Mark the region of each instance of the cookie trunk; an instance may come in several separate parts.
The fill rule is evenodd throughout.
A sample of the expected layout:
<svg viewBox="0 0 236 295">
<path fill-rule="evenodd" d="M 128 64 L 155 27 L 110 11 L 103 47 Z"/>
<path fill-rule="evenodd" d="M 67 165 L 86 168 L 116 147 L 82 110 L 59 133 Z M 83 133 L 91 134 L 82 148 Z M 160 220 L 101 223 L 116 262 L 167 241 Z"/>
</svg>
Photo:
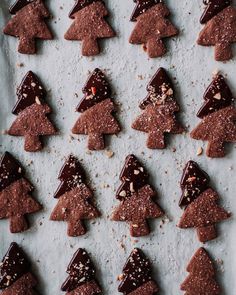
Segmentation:
<svg viewBox="0 0 236 295">
<path fill-rule="evenodd" d="M 147 147 L 151 149 L 163 149 L 165 148 L 164 135 L 162 131 L 157 131 L 157 130 L 155 131 L 151 131 L 148 135 L 147 143 Z"/>
<path fill-rule="evenodd" d="M 36 152 L 42 149 L 43 147 L 42 142 L 41 144 L 40 138 L 39 136 L 35 136 L 30 134 L 25 134 L 25 146 L 24 144 L 25 151 L 30 152 Z"/>
<path fill-rule="evenodd" d="M 206 242 L 214 239 L 217 238 L 217 233 L 216 229 L 214 225 L 208 225 L 210 226 L 202 227 L 197 228 L 197 232 L 198 238 L 200 242 L 204 243 Z"/>
<path fill-rule="evenodd" d="M 231 44 L 229 43 L 217 43 L 215 46 L 215 59 L 218 61 L 225 61 L 230 60 L 233 56 L 232 50 L 231 48 Z"/>
<path fill-rule="evenodd" d="M 150 58 L 160 57 L 164 55 L 166 52 L 166 48 L 162 40 L 155 38 L 150 38 L 147 42 L 146 44 L 147 52 Z"/>
<path fill-rule="evenodd" d="M 10 219 L 10 229 L 11 233 L 19 233 L 24 231 L 28 229 L 28 225 L 27 221 L 24 216 L 16 215 L 18 216 L 12 216 Z"/>
<path fill-rule="evenodd" d="M 139 237 L 148 235 L 150 232 L 149 226 L 146 220 L 141 221 L 133 222 L 130 225 L 130 233 L 132 237 Z"/>
<path fill-rule="evenodd" d="M 221 139 L 217 138 L 212 140 L 208 142 L 206 153 L 208 157 L 214 158 L 218 158 L 223 157 L 225 156 L 225 152 L 223 144 L 220 140 Z"/>
<path fill-rule="evenodd" d="M 97 40 L 89 37 L 85 38 L 84 38 L 82 46 L 82 55 L 85 56 L 94 56 L 99 54 L 100 52 L 99 46 Z"/>
<path fill-rule="evenodd" d="M 83 221 L 79 220 L 70 220 L 68 223 L 68 231 L 67 229 L 68 236 L 75 237 L 79 236 L 84 235 L 87 231 L 83 223 Z"/>
<path fill-rule="evenodd" d="M 89 134 L 88 141 L 88 149 L 91 150 L 103 150 L 105 148 L 105 144 L 103 135 L 102 134 L 98 134 L 94 133 L 93 134 Z"/>
<path fill-rule="evenodd" d="M 24 54 L 35 54 L 36 52 L 36 47 L 34 38 L 30 38 L 26 36 L 21 36 L 19 39 L 18 52 Z"/>
</svg>

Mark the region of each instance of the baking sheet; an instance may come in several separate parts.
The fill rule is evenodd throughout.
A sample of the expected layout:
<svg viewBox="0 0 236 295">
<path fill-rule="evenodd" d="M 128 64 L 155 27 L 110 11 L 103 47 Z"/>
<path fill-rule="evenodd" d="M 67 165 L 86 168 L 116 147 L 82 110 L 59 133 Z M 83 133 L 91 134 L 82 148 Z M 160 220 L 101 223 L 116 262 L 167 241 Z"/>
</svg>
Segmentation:
<svg viewBox="0 0 236 295">
<path fill-rule="evenodd" d="M 183 294 L 178 287 L 186 276 L 185 267 L 191 257 L 201 244 L 197 240 L 195 230 L 181 230 L 176 227 L 182 212 L 177 203 L 181 194 L 179 182 L 185 163 L 190 159 L 197 160 L 210 175 L 213 185 L 222 196 L 222 204 L 234 213 L 236 209 L 235 188 L 236 153 L 235 146 L 231 145 L 227 156 L 223 159 L 209 159 L 204 155 L 196 156 L 198 147 L 206 148 L 204 143 L 190 139 L 189 135 L 170 136 L 167 150 L 148 150 L 145 145 L 146 135 L 131 129 L 131 123 L 140 112 L 138 104 L 146 95 L 145 88 L 151 77 L 160 66 L 170 69 L 170 74 L 176 78 L 176 95 L 182 107 L 181 119 L 190 130 L 197 124 L 198 120 L 195 114 L 201 105 L 203 92 L 211 80 L 212 72 L 218 69 L 228 75 L 230 85 L 236 95 L 235 60 L 224 64 L 213 61 L 213 48 L 206 48 L 194 45 L 197 35 L 201 28 L 199 21 L 202 9 L 201 1 L 166 1 L 172 12 L 172 20 L 181 31 L 179 37 L 167 41 L 168 53 L 163 59 L 149 59 L 139 46 L 132 46 L 127 41 L 134 24 L 128 21 L 135 3 L 130 0 L 105 1 L 112 14 L 109 19 L 119 36 L 102 42 L 103 52 L 100 56 L 93 58 L 82 57 L 80 43 L 76 41 L 70 42 L 63 39 L 63 35 L 71 23 L 68 13 L 73 5 L 73 0 L 46 1 L 54 17 L 49 23 L 55 35 L 55 40 L 37 43 L 39 50 L 38 55 L 32 56 L 18 54 L 16 50 L 17 40 L 0 33 L 0 127 L 2 131 L 6 130 L 14 119 L 11 110 L 16 100 L 15 89 L 27 71 L 32 70 L 39 76 L 49 92 L 47 100 L 54 110 L 53 120 L 60 131 L 60 135 L 51 137 L 45 141 L 46 147 L 42 152 L 33 154 L 23 152 L 23 138 L 15 138 L 0 134 L 0 152 L 7 150 L 13 153 L 27 169 L 27 175 L 35 186 L 35 197 L 44 205 L 44 211 L 30 215 L 31 229 L 23 234 L 10 234 L 8 220 L 0 221 L 0 258 L 5 254 L 10 242 L 15 241 L 21 245 L 31 258 L 34 272 L 39 278 L 38 292 L 45 295 L 62 294 L 60 287 L 66 276 L 65 270 L 73 254 L 78 247 L 84 247 L 91 253 L 98 270 L 98 277 L 104 289 L 104 294 L 118 294 L 116 277 L 120 274 L 126 258 L 134 247 L 141 247 L 153 261 L 154 269 L 154 276 L 161 288 L 160 294 Z M 80 135 L 80 141 L 70 139 L 70 130 L 78 116 L 74 109 L 82 96 L 81 90 L 88 74 L 96 67 L 105 70 L 113 86 L 115 99 L 120 105 L 119 119 L 124 129 L 118 136 L 111 136 L 109 149 L 115 153 L 110 159 L 104 151 L 88 153 L 86 147 L 87 138 Z M 124 223 L 111 222 L 108 217 L 114 205 L 119 204 L 115 198 L 115 191 L 120 183 L 118 177 L 126 156 L 133 151 L 143 161 L 151 175 L 151 182 L 158 191 L 159 203 L 165 210 L 169 219 L 163 225 L 160 220 L 151 221 L 152 234 L 146 238 L 134 239 L 129 237 L 128 225 Z M 66 223 L 49 221 L 49 215 L 57 202 L 52 196 L 59 183 L 57 175 L 66 158 L 71 152 L 82 160 L 95 192 L 95 197 L 103 216 L 94 223 L 89 225 L 89 231 L 84 237 L 70 238 L 66 235 Z M 236 288 L 235 275 L 236 271 L 235 239 L 236 222 L 233 218 L 218 225 L 220 236 L 217 240 L 207 243 L 206 247 L 217 261 L 219 280 L 224 290 L 223 294 L 234 295 Z M 7 8 L 14 1 L 0 0 L 0 25 L 1 31 L 9 16 Z"/>
</svg>

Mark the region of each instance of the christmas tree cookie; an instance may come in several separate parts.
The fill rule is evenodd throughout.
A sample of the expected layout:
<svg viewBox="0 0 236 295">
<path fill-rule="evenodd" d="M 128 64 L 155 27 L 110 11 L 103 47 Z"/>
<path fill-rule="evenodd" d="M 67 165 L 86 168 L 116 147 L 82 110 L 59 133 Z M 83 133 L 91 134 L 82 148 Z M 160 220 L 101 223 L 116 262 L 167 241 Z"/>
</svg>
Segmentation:
<svg viewBox="0 0 236 295">
<path fill-rule="evenodd" d="M 0 219 L 8 218 L 10 222 L 10 231 L 13 233 L 17 233 L 22 232 L 28 229 L 29 226 L 25 216 L 38 211 L 42 209 L 41 205 L 32 198 L 31 194 L 33 190 L 33 187 L 30 183 L 24 176 L 24 171 L 20 164 L 9 152 L 5 152 L 2 157 L 0 161 Z"/>
<path fill-rule="evenodd" d="M 41 137 L 44 136 L 55 135 L 57 132 L 55 128 L 47 116 L 51 113 L 51 108 L 46 104 L 44 100 L 46 93 L 41 83 L 38 78 L 33 72 L 29 71 L 25 76 L 17 90 L 17 95 L 18 99 L 12 111 L 13 114 L 18 116 L 13 123 L 7 133 L 12 136 L 24 136 L 25 140 L 25 146 L 24 144 L 25 151 L 31 152 L 35 152 L 40 150 L 44 147 L 41 141 Z"/>
<path fill-rule="evenodd" d="M 53 38 L 52 34 L 45 22 L 45 19 L 49 18 L 50 14 L 44 4 L 43 0 L 18 0 L 10 7 L 9 11 L 13 16 L 4 28 L 3 31 L 5 34 L 13 36 L 19 38 L 19 42 L 18 51 L 23 54 L 36 54 L 36 39 L 48 40 Z"/>
<path fill-rule="evenodd" d="M 205 25 L 199 35 L 197 42 L 199 45 L 206 46 L 215 46 L 215 59 L 218 61 L 226 61 L 232 58 L 233 56 L 231 45 L 232 43 L 236 42 L 236 10 L 231 4 L 231 0 L 210 0 L 205 2 L 207 6 L 201 18 L 200 22 Z"/>
<path fill-rule="evenodd" d="M 184 129 L 181 125 L 176 118 L 176 113 L 180 110 L 179 106 L 174 97 L 174 91 L 172 83 L 164 69 L 160 67 L 149 83 L 147 87 L 148 94 L 146 98 L 141 102 L 140 107 L 144 112 L 132 123 L 132 128 L 140 131 L 148 133 L 147 147 L 151 149 L 161 149 L 165 148 L 165 139 L 164 137 L 165 133 L 169 133 L 178 134 L 182 133 Z"/>
<path fill-rule="evenodd" d="M 115 106 L 111 99 L 111 90 L 105 76 L 102 71 L 97 68 L 92 72 L 83 89 L 84 96 L 78 106 L 77 111 L 82 113 L 72 129 L 72 134 L 83 134 L 88 135 L 88 150 L 101 150 L 105 148 L 104 135 L 116 134 L 120 131 L 120 127 L 114 116 Z"/>
<path fill-rule="evenodd" d="M 73 23 L 65 34 L 65 39 L 70 40 L 77 40 L 82 41 L 82 55 L 87 56 L 92 56 L 97 55 L 101 52 L 98 43 L 98 39 L 115 37 L 115 33 L 111 27 L 105 19 L 108 15 L 108 11 L 105 6 L 104 2 L 100 0 L 77 0 L 76 4 L 70 12 L 69 17 L 73 19 Z"/>
<path fill-rule="evenodd" d="M 164 215 L 164 213 L 161 208 L 157 205 L 155 201 L 156 193 L 153 189 L 148 183 L 148 175 L 143 166 L 134 155 L 129 155 L 126 159 L 125 164 L 122 171 L 120 175 L 120 179 L 122 182 L 121 186 L 117 190 L 116 198 L 120 200 L 120 204 L 115 209 L 112 215 L 112 221 L 124 221 L 130 224 L 130 232 L 131 236 L 136 237 L 144 236 L 149 234 L 150 232 L 149 226 L 146 219 L 158 218 Z"/>
<path fill-rule="evenodd" d="M 158 0 L 137 0 L 136 6 L 133 12 L 130 20 L 136 22 L 135 27 L 128 41 L 132 44 L 143 44 L 144 49 L 147 53 L 150 58 L 159 57 L 163 56 L 166 52 L 166 48 L 163 42 L 164 38 L 170 37 L 178 35 L 178 29 L 167 19 L 170 15 L 169 9 L 165 6 L 161 0 L 157 1 Z"/>
<path fill-rule="evenodd" d="M 54 196 L 56 198 L 58 198 L 58 202 L 51 215 L 50 219 L 54 221 L 66 221 L 68 224 L 68 230 L 67 232 L 69 236 L 78 236 L 86 234 L 86 229 L 84 225 L 83 220 L 89 220 L 94 219 L 100 216 L 99 212 L 93 203 L 93 193 L 86 184 L 85 174 L 78 160 L 74 156 L 70 155 L 61 170 L 59 174 L 59 178 L 61 182 Z"/>
<path fill-rule="evenodd" d="M 208 175 L 193 161 L 189 161 L 186 166 L 183 173 L 181 181 L 182 195 L 179 205 L 186 208 L 181 218 L 178 226 L 183 229 L 190 228 L 196 228 L 199 241 L 203 243 L 213 239 L 217 238 L 217 232 L 215 227 L 216 223 L 217 223 L 229 218 L 231 214 L 218 205 L 219 195 L 211 188 L 209 184 L 210 180 Z"/>
<path fill-rule="evenodd" d="M 236 109 L 233 104 L 234 98 L 230 89 L 222 75 L 218 74 L 214 78 L 212 82 L 209 86 L 204 94 L 204 103 L 196 115 L 203 120 L 198 125 L 190 134 L 193 139 L 208 141 L 208 144 L 206 152 L 207 156 L 213 158 L 224 157 L 226 153 L 224 147 L 224 143 L 229 142 L 236 142 Z"/>
<path fill-rule="evenodd" d="M 1 295 L 35 295 L 34 289 L 37 285 L 37 281 L 33 274 L 31 273 L 30 268 L 30 263 L 22 249 L 15 243 L 11 243 L 11 244 L 0 265 L 0 285 Z"/>
<path fill-rule="evenodd" d="M 95 275 L 95 268 L 93 263 L 91 259 L 85 249 L 78 249 L 74 255 L 71 261 L 68 266 L 66 271 L 69 275 L 61 287 L 62 291 L 66 292 L 66 295 L 101 295 L 102 291 L 99 285 L 96 280 Z"/>
<path fill-rule="evenodd" d="M 181 290 L 186 292 L 186 295 L 198 294 L 205 295 L 220 295 L 221 291 L 219 285 L 216 280 L 216 274 L 213 263 L 207 252 L 204 248 L 199 248 L 192 258 L 187 267 L 188 276 L 185 280 L 181 285 Z"/>
<path fill-rule="evenodd" d="M 140 249 L 135 248 L 131 253 L 124 266 L 122 275 L 120 276 L 121 282 L 118 288 L 119 292 L 125 295 L 153 295 L 158 293 L 158 287 L 155 281 L 153 280 L 152 275 L 151 263 Z"/>
</svg>

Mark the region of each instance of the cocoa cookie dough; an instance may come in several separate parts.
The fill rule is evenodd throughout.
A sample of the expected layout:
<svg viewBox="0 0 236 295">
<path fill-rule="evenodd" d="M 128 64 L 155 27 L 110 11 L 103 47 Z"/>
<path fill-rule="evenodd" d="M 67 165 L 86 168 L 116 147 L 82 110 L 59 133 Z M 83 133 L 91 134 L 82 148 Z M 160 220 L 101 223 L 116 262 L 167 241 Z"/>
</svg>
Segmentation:
<svg viewBox="0 0 236 295">
<path fill-rule="evenodd" d="M 13 16 L 6 25 L 3 30 L 4 34 L 10 35 L 19 38 L 19 42 L 18 51 L 23 54 L 36 54 L 36 39 L 40 39 L 47 40 L 53 39 L 52 34 L 45 22 L 45 19 L 49 18 L 50 14 L 44 4 L 43 0 L 18 0 L 8 9 Z"/>
<path fill-rule="evenodd" d="M 93 203 L 93 194 L 86 184 L 85 174 L 78 160 L 72 155 L 70 155 L 61 170 L 59 174 L 59 178 L 61 182 L 54 196 L 56 198 L 58 198 L 58 203 L 51 214 L 50 219 L 54 221 L 66 221 L 68 224 L 68 235 L 73 237 L 83 235 L 87 232 L 83 221 L 86 220 L 94 219 L 100 216 L 100 213 Z"/>
</svg>

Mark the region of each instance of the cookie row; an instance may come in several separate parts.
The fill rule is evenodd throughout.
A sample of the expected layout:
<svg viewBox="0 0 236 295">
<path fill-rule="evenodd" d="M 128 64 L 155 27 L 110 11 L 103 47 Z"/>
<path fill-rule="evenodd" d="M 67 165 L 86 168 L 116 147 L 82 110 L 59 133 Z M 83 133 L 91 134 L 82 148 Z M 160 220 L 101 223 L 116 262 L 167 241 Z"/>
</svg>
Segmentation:
<svg viewBox="0 0 236 295">
<path fill-rule="evenodd" d="M 16 243 L 12 243 L 9 248 L 0 265 L 0 289 L 2 289 L 2 295 L 29 294 L 35 294 L 34 291 L 38 283 L 36 277 L 32 274 L 30 264 L 24 252 Z M 117 290 L 125 295 L 151 295 L 156 294 L 159 290 L 158 286 L 152 274 L 152 266 L 150 261 L 140 249 L 134 248 L 123 267 L 122 273 L 117 279 L 121 281 Z M 66 270 L 68 276 L 61 287 L 61 291 L 66 292 L 67 295 L 74 295 L 78 294 L 91 295 L 97 295 L 102 294 L 102 289 L 101 285 L 96 278 L 96 269 L 90 257 L 85 249 L 78 249 L 75 253 Z M 188 294 L 211 294 L 218 295 L 221 293 L 221 289 L 216 279 L 216 272 L 213 262 L 208 253 L 204 248 L 199 248 L 191 259 L 186 269 L 189 274 L 182 284 L 180 289 Z"/>
<path fill-rule="evenodd" d="M 130 20 L 137 23 L 129 39 L 130 44 L 143 44 L 143 48 L 151 58 L 163 56 L 166 52 L 166 48 L 163 42 L 164 38 L 170 37 L 178 35 L 179 31 L 169 20 L 170 12 L 162 0 L 134 0 L 136 6 L 133 12 Z M 78 40 L 83 42 L 82 47 L 82 54 L 85 56 L 91 56 L 99 54 L 100 50 L 98 43 L 98 39 L 109 38 L 114 37 L 116 34 L 106 20 L 108 13 L 105 4 L 102 0 L 77 0 L 69 15 L 73 22 L 64 37 L 68 40 Z M 206 7 L 200 21 L 205 26 L 198 36 L 197 44 L 204 46 L 215 46 L 215 59 L 219 61 L 223 61 L 231 59 L 233 55 L 231 48 L 231 43 L 236 42 L 236 31 L 235 27 L 236 17 L 236 9 L 232 6 L 230 0 L 211 0 L 209 1 L 203 1 Z M 20 41 L 18 51 L 25 54 L 32 54 L 36 53 L 35 39 L 54 39 L 44 20 L 51 17 L 42 0 L 17 0 L 15 4 L 10 7 L 9 11 L 13 15 L 3 30 L 5 34 L 18 37 Z"/>
<path fill-rule="evenodd" d="M 234 106 L 234 97 L 222 74 L 217 74 L 207 89 L 203 96 L 204 102 L 197 115 L 202 121 L 191 131 L 190 136 L 194 139 L 208 141 L 206 155 L 213 158 L 225 156 L 224 142 L 236 142 L 236 109 Z M 159 68 L 147 86 L 147 90 L 148 94 L 139 106 L 142 112 L 135 120 L 132 124 L 133 129 L 143 132 L 148 133 L 147 147 L 151 149 L 161 149 L 165 148 L 165 134 L 169 133 L 174 134 L 181 134 L 186 130 L 179 121 L 176 115 L 181 110 L 175 98 L 173 84 L 167 73 L 163 68 Z M 97 68 L 92 72 L 83 88 L 84 95 L 76 109 L 81 115 L 72 128 L 72 133 L 88 135 L 88 148 L 91 150 L 100 150 L 105 148 L 104 135 L 118 134 L 122 129 L 115 116 L 116 108 L 112 98 L 112 90 L 103 72 Z M 41 140 L 42 136 L 57 135 L 57 130 L 51 122 L 49 116 L 51 109 L 45 101 L 46 92 L 42 84 L 34 73 L 30 71 L 26 74 L 17 90 L 17 95 L 18 99 L 12 111 L 17 117 L 6 133 L 12 136 L 25 136 L 25 150 L 29 152 L 35 152 L 41 150 L 43 146 Z"/>
<path fill-rule="evenodd" d="M 111 220 L 129 223 L 131 236 L 136 237 L 146 236 L 151 232 L 148 223 L 148 219 L 158 218 L 164 216 L 164 212 L 157 203 L 156 198 L 157 194 L 154 188 L 149 184 L 149 176 L 146 170 L 140 161 L 133 155 L 129 155 L 126 159 L 125 164 L 120 175 L 121 184 L 116 193 L 116 197 L 120 203 L 113 211 Z M 218 205 L 219 194 L 211 188 L 209 176 L 193 161 L 189 161 L 185 167 L 181 181 L 182 196 L 179 203 L 180 207 L 185 209 L 178 225 L 181 228 L 196 228 L 199 240 L 205 242 L 215 239 L 217 235 L 215 224 L 229 218 L 231 214 Z M 65 221 L 68 225 L 68 235 L 73 237 L 83 235 L 87 232 L 84 221 L 94 219 L 100 216 L 100 212 L 96 207 L 93 200 L 93 192 L 89 187 L 86 180 L 85 173 L 78 160 L 75 156 L 70 155 L 63 166 L 59 174 L 60 184 L 55 193 L 54 196 L 58 201 L 50 216 L 50 220 L 57 221 Z M 26 219 L 26 215 L 41 210 L 41 205 L 33 199 L 32 195 L 33 187 L 25 177 L 24 170 L 19 163 L 10 153 L 6 152 L 1 158 L 0 167 L 0 218 L 10 218 L 10 232 L 15 233 L 24 231 L 28 229 L 28 224 Z"/>
</svg>

